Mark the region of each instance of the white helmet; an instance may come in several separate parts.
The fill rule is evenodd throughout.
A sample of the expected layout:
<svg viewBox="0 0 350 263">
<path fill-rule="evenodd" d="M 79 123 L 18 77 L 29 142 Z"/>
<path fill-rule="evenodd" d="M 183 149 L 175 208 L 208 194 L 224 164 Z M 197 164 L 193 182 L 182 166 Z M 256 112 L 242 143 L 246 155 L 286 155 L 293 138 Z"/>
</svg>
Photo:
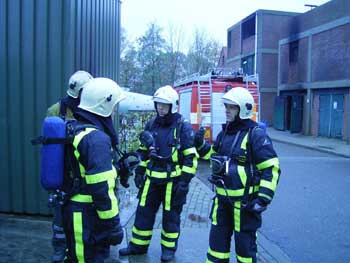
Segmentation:
<svg viewBox="0 0 350 263">
<path fill-rule="evenodd" d="M 84 71 L 76 71 L 70 78 L 68 84 L 67 94 L 71 97 L 76 98 L 78 98 L 80 90 L 84 87 L 82 86 L 93 78 L 88 72 Z"/>
<path fill-rule="evenodd" d="M 110 79 L 106 78 L 95 78 L 90 81 L 84 85 L 79 106 L 78 107 L 92 113 L 96 114 L 100 116 L 107 117 L 111 115 L 114 109 L 114 107 L 117 103 L 126 98 L 122 90 L 117 83 Z"/>
<path fill-rule="evenodd" d="M 179 97 L 177 92 L 169 85 L 157 89 L 152 99 L 155 103 L 156 102 L 167 104 L 171 104 L 171 113 L 175 113 L 177 112 L 178 104 Z"/>
<path fill-rule="evenodd" d="M 247 89 L 240 87 L 237 87 L 233 88 L 223 95 L 222 100 L 223 103 L 226 104 L 238 105 L 240 109 L 239 116 L 242 119 L 248 119 L 252 117 L 253 115 L 254 103 L 254 99 L 253 97 Z"/>
</svg>

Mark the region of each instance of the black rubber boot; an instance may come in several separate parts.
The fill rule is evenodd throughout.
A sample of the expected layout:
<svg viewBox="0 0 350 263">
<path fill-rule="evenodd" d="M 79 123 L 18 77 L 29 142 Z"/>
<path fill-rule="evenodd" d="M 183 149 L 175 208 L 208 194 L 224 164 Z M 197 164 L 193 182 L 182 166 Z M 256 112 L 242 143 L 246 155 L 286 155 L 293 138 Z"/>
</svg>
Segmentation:
<svg viewBox="0 0 350 263">
<path fill-rule="evenodd" d="M 147 252 L 147 248 L 145 251 L 144 249 L 142 250 L 130 244 L 129 243 L 128 247 L 120 249 L 119 251 L 119 255 L 121 256 L 138 255 L 146 254 Z"/>
<path fill-rule="evenodd" d="M 163 262 L 172 262 L 174 260 L 175 256 L 175 251 L 168 249 L 164 249 L 163 247 L 162 251 L 161 260 Z"/>
</svg>

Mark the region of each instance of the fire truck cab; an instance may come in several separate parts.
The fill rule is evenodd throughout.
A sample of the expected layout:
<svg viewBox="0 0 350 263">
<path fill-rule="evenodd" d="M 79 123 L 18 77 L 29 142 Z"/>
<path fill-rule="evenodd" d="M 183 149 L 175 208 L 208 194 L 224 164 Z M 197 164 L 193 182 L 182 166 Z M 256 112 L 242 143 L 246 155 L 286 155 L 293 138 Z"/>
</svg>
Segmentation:
<svg viewBox="0 0 350 263">
<path fill-rule="evenodd" d="M 178 81 L 174 83 L 174 87 L 179 94 L 179 111 L 185 118 L 189 120 L 192 126 L 197 131 L 201 126 L 205 128 L 205 138 L 213 142 L 217 136 L 221 129 L 221 125 L 226 122 L 225 109 L 221 101 L 223 94 L 229 90 L 236 87 L 245 87 L 250 91 L 254 98 L 255 102 L 254 115 L 253 119 L 258 121 L 259 95 L 257 81 L 258 79 L 256 75 L 243 75 L 241 71 L 234 71 L 227 69 L 213 69 L 206 75 L 194 74 L 184 79 Z"/>
</svg>

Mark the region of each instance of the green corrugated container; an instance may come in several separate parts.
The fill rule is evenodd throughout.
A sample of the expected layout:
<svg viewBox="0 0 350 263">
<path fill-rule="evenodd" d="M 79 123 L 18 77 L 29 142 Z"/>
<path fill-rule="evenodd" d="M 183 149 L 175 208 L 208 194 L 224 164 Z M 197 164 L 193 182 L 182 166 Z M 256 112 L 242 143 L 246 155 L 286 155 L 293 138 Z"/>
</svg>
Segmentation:
<svg viewBox="0 0 350 263">
<path fill-rule="evenodd" d="M 120 23 L 120 1 L 112 0 L 97 0 L 93 1 L 75 0 L 0 0 L 0 7 L 0 108 L 0 148 L 1 155 L 0 212 L 31 214 L 48 214 L 47 201 L 47 193 L 41 189 L 39 178 L 39 147 L 33 147 L 30 142 L 31 138 L 40 134 L 41 124 L 46 112 L 47 107 L 57 101 L 60 97 L 64 96 L 69 76 L 75 71 L 80 69 L 88 71 L 95 76 L 103 76 L 117 80 L 118 76 Z"/>
</svg>

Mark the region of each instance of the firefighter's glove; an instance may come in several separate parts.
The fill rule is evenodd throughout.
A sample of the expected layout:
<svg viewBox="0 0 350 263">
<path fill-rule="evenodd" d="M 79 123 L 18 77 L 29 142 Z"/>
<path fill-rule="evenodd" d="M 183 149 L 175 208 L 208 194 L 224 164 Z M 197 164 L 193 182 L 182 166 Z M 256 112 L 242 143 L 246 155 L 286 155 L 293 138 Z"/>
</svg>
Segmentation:
<svg viewBox="0 0 350 263">
<path fill-rule="evenodd" d="M 128 182 L 129 177 L 127 176 L 125 177 L 120 177 L 120 183 L 124 188 L 128 188 L 130 186 Z"/>
<path fill-rule="evenodd" d="M 120 224 L 118 224 L 112 228 L 110 232 L 109 230 L 109 234 L 107 238 L 107 243 L 110 245 L 117 245 L 121 243 L 123 239 L 123 230 Z"/>
<path fill-rule="evenodd" d="M 260 213 L 266 210 L 268 205 L 267 202 L 260 198 L 256 198 L 249 203 L 247 208 L 251 211 L 254 212 Z"/>
<path fill-rule="evenodd" d="M 145 175 L 143 174 L 135 174 L 135 176 L 134 181 L 137 188 L 140 189 L 142 188 L 145 182 Z"/>
<path fill-rule="evenodd" d="M 205 142 L 204 139 L 205 130 L 204 127 L 202 127 L 197 131 L 195 133 L 194 140 L 194 144 L 196 148 L 197 149 L 201 149 L 203 146 Z"/>
</svg>

